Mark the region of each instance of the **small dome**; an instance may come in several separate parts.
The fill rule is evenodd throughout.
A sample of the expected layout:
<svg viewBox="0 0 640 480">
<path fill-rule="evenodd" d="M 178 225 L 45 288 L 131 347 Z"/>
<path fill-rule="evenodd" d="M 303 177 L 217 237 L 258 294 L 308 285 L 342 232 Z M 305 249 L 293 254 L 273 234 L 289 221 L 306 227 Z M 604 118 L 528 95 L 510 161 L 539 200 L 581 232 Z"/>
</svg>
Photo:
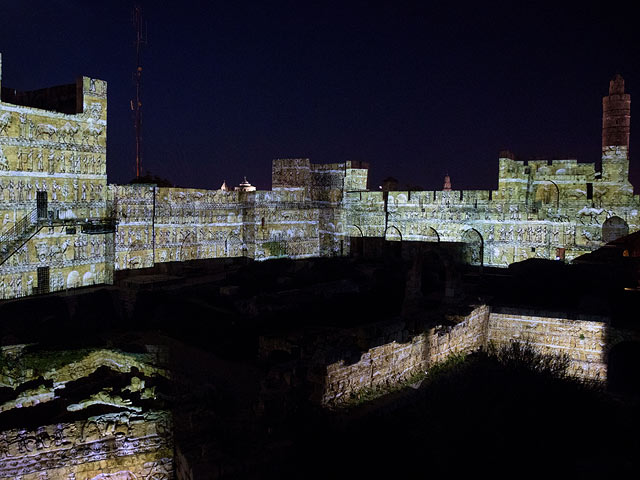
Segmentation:
<svg viewBox="0 0 640 480">
<path fill-rule="evenodd" d="M 245 180 L 238 185 L 240 186 L 235 187 L 234 190 L 239 191 L 244 191 L 248 192 L 255 191 L 256 187 L 252 186 L 247 180 L 245 175 L 244 179 Z"/>
</svg>

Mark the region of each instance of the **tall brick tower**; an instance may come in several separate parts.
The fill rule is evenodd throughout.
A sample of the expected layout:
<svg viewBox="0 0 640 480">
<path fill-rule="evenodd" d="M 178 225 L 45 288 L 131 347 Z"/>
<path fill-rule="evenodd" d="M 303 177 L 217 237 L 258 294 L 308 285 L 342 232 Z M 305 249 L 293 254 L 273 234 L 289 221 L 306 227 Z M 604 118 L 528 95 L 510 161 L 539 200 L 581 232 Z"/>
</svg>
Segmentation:
<svg viewBox="0 0 640 480">
<path fill-rule="evenodd" d="M 624 92 L 624 80 L 620 75 L 616 75 L 610 82 L 608 96 L 603 97 L 602 144 L 602 170 L 603 178 L 608 180 L 626 183 L 628 182 L 630 119 L 630 95 Z"/>
<path fill-rule="evenodd" d="M 610 82 L 609 91 L 609 95 L 603 98 L 603 116 L 602 145 L 603 149 L 610 146 L 623 146 L 628 149 L 629 145 L 630 123 L 630 95 L 624 92 L 624 80 L 620 75 L 616 75 Z"/>
</svg>

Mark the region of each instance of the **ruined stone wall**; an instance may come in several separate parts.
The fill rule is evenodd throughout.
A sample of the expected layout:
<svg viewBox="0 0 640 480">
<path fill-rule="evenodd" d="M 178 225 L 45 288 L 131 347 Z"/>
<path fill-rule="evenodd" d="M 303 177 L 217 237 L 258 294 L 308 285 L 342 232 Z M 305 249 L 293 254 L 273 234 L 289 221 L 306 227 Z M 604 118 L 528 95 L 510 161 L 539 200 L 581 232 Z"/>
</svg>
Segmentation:
<svg viewBox="0 0 640 480">
<path fill-rule="evenodd" d="M 82 77 L 76 84 L 80 113 L 63 113 L 0 101 L 0 237 L 10 232 L 12 227 L 35 210 L 37 192 L 47 192 L 49 217 L 53 220 L 65 219 L 68 227 L 60 226 L 62 222 L 52 222 L 50 227 L 39 229 L 35 235 L 0 266 L 0 299 L 13 298 L 33 294 L 39 284 L 48 281 L 47 290 L 58 290 L 97 283 L 112 283 L 113 258 L 109 256 L 113 246 L 113 234 L 83 234 L 80 223 L 87 219 L 107 217 L 106 152 L 107 85 L 103 81 Z M 48 280 L 37 275 L 37 267 L 49 267 Z"/>
<path fill-rule="evenodd" d="M 28 480 L 67 480 L 72 479 L 81 480 L 118 479 L 124 480 L 140 478 L 169 480 L 173 478 L 171 439 L 167 437 L 170 420 L 167 413 L 149 412 L 143 415 L 130 415 L 108 414 L 96 416 L 82 421 L 43 425 L 34 430 L 11 430 L 0 433 L 0 478 Z"/>
<path fill-rule="evenodd" d="M 430 365 L 444 361 L 449 355 L 457 353 L 469 353 L 478 349 L 485 345 L 489 310 L 488 306 L 479 306 L 467 315 L 451 318 L 458 323 L 452 326 L 434 328 L 422 334 L 416 335 L 403 342 L 402 338 L 406 332 L 400 330 L 387 333 L 386 338 L 379 339 L 383 344 L 369 349 L 361 355 L 359 361 L 348 365 L 342 360 L 327 366 L 322 403 L 333 404 L 348 400 L 353 395 L 366 389 L 393 387 L 417 374 L 427 372 Z"/>
<path fill-rule="evenodd" d="M 570 359 L 569 373 L 574 376 L 584 378 L 606 380 L 606 365 L 605 356 L 607 324 L 606 319 L 595 317 L 591 319 L 570 319 L 562 314 L 558 314 L 545 316 L 539 313 L 519 310 L 511 312 L 502 310 L 498 312 L 491 312 L 488 330 L 488 339 L 497 346 L 506 345 L 513 341 L 527 342 L 532 345 L 542 353 L 551 354 L 567 354 Z"/>
<path fill-rule="evenodd" d="M 1 349 L 0 386 L 14 390 L 14 397 L 0 405 L 0 460 L 0 478 L 29 480 L 146 479 L 169 480 L 173 478 L 173 451 L 171 414 L 157 400 L 156 386 L 149 386 L 157 376 L 166 376 L 167 372 L 155 364 L 161 359 L 161 351 L 142 354 L 132 354 L 108 350 L 41 352 L 27 352 L 23 344 Z M 44 417 L 41 404 L 47 404 Z"/>
<path fill-rule="evenodd" d="M 483 305 L 475 308 L 469 314 L 465 315 L 452 316 L 447 319 L 455 325 L 438 327 L 427 333 L 428 345 L 428 365 L 445 361 L 451 354 L 468 353 L 477 350 L 486 346 L 487 340 L 487 331 L 489 319 L 490 307 Z"/>
<path fill-rule="evenodd" d="M 448 317 L 455 324 L 437 327 L 402 342 L 403 332 L 399 330 L 388 333 L 385 338 L 380 339 L 381 344 L 365 351 L 358 361 L 350 364 L 343 360 L 327 365 L 322 401 L 324 405 L 338 404 L 367 389 L 391 388 L 419 373 L 428 372 L 429 366 L 445 361 L 451 354 L 467 354 L 486 347 L 491 344 L 498 348 L 516 341 L 529 344 L 541 353 L 557 355 L 566 353 L 570 361 L 568 373 L 574 377 L 606 381 L 606 364 L 605 360 L 607 321 L 603 318 L 572 319 L 563 314 L 544 316 L 538 313 L 519 310 L 494 312 L 486 305 L 476 307 L 467 315 Z"/>
</svg>

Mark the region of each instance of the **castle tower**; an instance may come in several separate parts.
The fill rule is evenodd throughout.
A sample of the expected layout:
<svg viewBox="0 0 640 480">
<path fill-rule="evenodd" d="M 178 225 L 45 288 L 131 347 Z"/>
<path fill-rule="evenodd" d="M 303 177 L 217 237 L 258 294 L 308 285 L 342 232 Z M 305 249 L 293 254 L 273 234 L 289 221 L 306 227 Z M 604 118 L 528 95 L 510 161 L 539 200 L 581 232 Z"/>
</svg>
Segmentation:
<svg viewBox="0 0 640 480">
<path fill-rule="evenodd" d="M 623 146 L 628 150 L 629 145 L 630 123 L 630 95 L 624 92 L 624 79 L 618 74 L 610 81 L 609 92 L 608 96 L 603 97 L 603 117 L 602 140 L 602 148 L 614 146 Z"/>
<path fill-rule="evenodd" d="M 630 123 L 630 95 L 625 92 L 624 80 L 620 75 L 616 75 L 610 82 L 609 95 L 603 97 L 602 160 L 602 179 L 628 185 L 629 157 L 628 153 L 629 147 Z"/>
</svg>

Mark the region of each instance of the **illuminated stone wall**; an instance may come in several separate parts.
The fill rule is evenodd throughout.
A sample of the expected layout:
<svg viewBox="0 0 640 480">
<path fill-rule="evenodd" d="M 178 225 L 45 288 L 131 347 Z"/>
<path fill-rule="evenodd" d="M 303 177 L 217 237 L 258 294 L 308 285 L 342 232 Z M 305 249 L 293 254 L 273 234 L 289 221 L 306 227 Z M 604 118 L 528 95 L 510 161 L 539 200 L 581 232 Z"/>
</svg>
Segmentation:
<svg viewBox="0 0 640 480">
<path fill-rule="evenodd" d="M 466 316 L 448 317 L 455 325 L 437 327 L 403 342 L 395 338 L 387 338 L 385 343 L 367 350 L 361 356 L 358 362 L 347 364 L 342 360 L 327 366 L 322 403 L 327 405 L 340 403 L 367 389 L 393 387 L 421 372 L 428 372 L 429 366 L 444 361 L 452 354 L 461 353 L 467 354 L 485 347 L 490 343 L 498 347 L 517 341 L 530 344 L 540 352 L 547 354 L 567 354 L 570 360 L 568 374 L 580 378 L 606 380 L 607 369 L 605 360 L 607 323 L 605 319 L 576 320 L 565 318 L 561 314 L 551 317 L 542 316 L 538 313 L 515 310 L 510 313 L 490 311 L 489 306 L 479 306 Z M 391 332 L 390 337 L 402 337 L 402 332 Z"/>
<path fill-rule="evenodd" d="M 637 231 L 640 227 L 638 215 L 640 197 L 633 194 L 633 187 L 629 181 L 629 154 L 630 96 L 624 93 L 624 81 L 618 76 L 610 83 L 610 95 L 603 98 L 603 125 L 602 170 L 597 172 L 594 163 L 579 163 L 574 159 L 517 161 L 510 152 L 502 152 L 499 160 L 498 191 L 392 191 L 388 192 L 346 191 L 347 230 L 351 236 L 384 237 L 393 240 L 465 242 L 475 247 L 469 250 L 469 262 L 476 264 L 503 266 L 530 258 L 571 260 L 625 234 Z"/>
<path fill-rule="evenodd" d="M 107 86 L 103 81 L 82 77 L 73 85 L 52 88 L 53 93 L 45 91 L 19 92 L 3 89 L 0 104 L 0 234 L 10 231 L 13 226 L 35 209 L 37 192 L 47 192 L 49 216 L 53 220 L 66 219 L 66 227 L 59 221 L 51 221 L 50 227 L 42 228 L 14 254 L 0 265 L 0 299 L 14 298 L 34 293 L 38 284 L 44 281 L 37 276 L 37 267 L 49 267 L 49 290 L 53 291 L 98 283 L 110 283 L 112 279 L 113 259 L 109 258 L 113 243 L 113 235 L 97 234 L 83 234 L 80 223 L 83 219 L 105 218 L 107 210 L 106 150 Z M 75 92 L 62 105 L 68 112 L 71 99 L 77 103 L 75 113 L 66 113 L 6 102 L 5 97 L 14 102 L 42 103 L 57 95 L 58 90 Z"/>
<path fill-rule="evenodd" d="M 145 479 L 168 480 L 173 478 L 173 450 L 171 416 L 168 410 L 153 408 L 157 392 L 155 386 L 150 386 L 154 378 L 167 375 L 165 371 L 154 366 L 158 356 L 154 354 L 130 354 L 108 350 L 49 352 L 23 352 L 24 346 L 2 347 L 2 368 L 0 372 L 0 386 L 14 388 L 16 397 L 0 405 L 0 419 L 13 415 L 13 420 L 6 419 L 17 427 L 0 430 L 0 478 L 28 480 L 54 480 Z M 42 415 L 43 404 L 51 404 L 48 411 L 56 413 L 57 422 L 38 425 L 36 418 Z M 15 419 L 17 414 L 22 415 L 23 422 Z M 74 399 L 68 392 L 69 388 L 76 394 Z M 105 383 L 95 380 L 102 375 Z M 111 372 L 107 375 L 103 374 L 106 367 Z M 84 381 L 79 391 L 75 386 Z M 120 375 L 114 383 L 114 375 Z"/>
<path fill-rule="evenodd" d="M 449 327 L 438 327 L 422 334 L 414 336 L 404 342 L 397 338 L 405 335 L 399 331 L 388 334 L 394 339 L 383 339 L 389 342 L 370 349 L 362 354 L 360 360 L 352 364 L 347 364 L 342 360 L 327 366 L 322 403 L 328 405 L 348 400 L 351 396 L 366 389 L 392 387 L 428 369 L 429 365 L 445 360 L 450 355 L 456 353 L 467 353 L 477 350 L 485 345 L 489 308 L 485 306 L 475 308 L 468 316 L 452 317 L 452 321 L 460 321 L 456 325 Z"/>
<path fill-rule="evenodd" d="M 115 252 L 114 265 L 116 270 L 152 267 L 154 263 L 153 253 L 154 247 L 153 225 L 154 205 L 154 193 L 155 187 L 151 185 L 109 185 L 109 197 L 114 209 L 114 214 L 118 222 L 115 237 Z"/>
<path fill-rule="evenodd" d="M 278 159 L 272 163 L 272 190 L 249 192 L 156 187 L 152 185 L 107 186 L 105 162 L 106 128 L 106 82 L 84 78 L 74 85 L 21 93 L 3 88 L 3 95 L 15 103 L 0 101 L 0 234 L 6 232 L 35 208 L 36 191 L 46 191 L 54 219 L 78 219 L 75 231 L 57 221 L 42 229 L 0 266 L 0 300 L 39 292 L 38 267 L 50 267 L 49 291 L 112 281 L 112 271 L 148 267 L 164 262 L 233 257 L 246 257 L 257 260 L 349 255 L 351 237 L 380 237 L 392 241 L 465 242 L 468 263 L 502 266 L 531 258 L 571 260 L 625 234 L 639 230 L 640 201 L 628 179 L 629 157 L 630 96 L 624 93 L 624 81 L 617 76 L 610 84 L 610 95 L 604 98 L 602 170 L 573 160 L 547 160 L 519 161 L 507 152 L 499 155 L 498 190 L 440 191 L 367 191 L 368 165 L 355 162 L 315 165 L 307 159 Z M 113 217 L 117 223 L 115 234 L 86 234 L 81 227 L 82 220 Z M 58 112 L 51 103 L 57 96 L 64 99 Z M 49 109 L 22 105 L 31 102 Z"/>
<path fill-rule="evenodd" d="M 594 164 L 579 164 L 574 160 L 535 161 L 523 162 L 504 157 L 499 160 L 499 187 L 497 191 L 427 191 L 347 192 L 346 207 L 350 236 L 384 236 L 389 240 L 434 241 L 465 242 L 478 245 L 469 261 L 479 264 L 481 255 L 485 265 L 504 266 L 530 258 L 563 259 L 569 261 L 582 254 L 596 249 L 617 236 L 636 231 L 640 228 L 638 216 L 640 201 L 628 180 L 628 163 L 626 151 L 621 147 L 606 149 L 601 178 L 596 175 Z"/>
<path fill-rule="evenodd" d="M 578 377 L 605 380 L 606 376 L 605 347 L 610 343 L 606 337 L 607 325 L 602 319 L 594 320 L 570 320 L 559 315 L 551 317 L 543 316 L 534 312 L 526 312 L 518 311 L 511 313 L 502 313 L 492 312 L 488 328 L 489 339 L 497 346 L 508 344 L 512 341 L 525 341 L 533 346 L 542 353 L 559 354 L 568 354 L 571 361 L 569 369 L 570 374 Z"/>
<path fill-rule="evenodd" d="M 348 254 L 348 237 L 344 229 L 343 190 L 345 182 L 360 188 L 366 181 L 366 169 L 351 168 L 351 164 L 313 165 L 306 159 L 274 160 L 273 190 L 248 192 L 159 187 L 152 185 L 110 185 L 109 190 L 117 221 L 115 240 L 115 268 L 119 270 L 150 267 L 157 263 L 198 259 L 244 257 L 260 260 L 276 258 L 302 258 Z"/>
</svg>

